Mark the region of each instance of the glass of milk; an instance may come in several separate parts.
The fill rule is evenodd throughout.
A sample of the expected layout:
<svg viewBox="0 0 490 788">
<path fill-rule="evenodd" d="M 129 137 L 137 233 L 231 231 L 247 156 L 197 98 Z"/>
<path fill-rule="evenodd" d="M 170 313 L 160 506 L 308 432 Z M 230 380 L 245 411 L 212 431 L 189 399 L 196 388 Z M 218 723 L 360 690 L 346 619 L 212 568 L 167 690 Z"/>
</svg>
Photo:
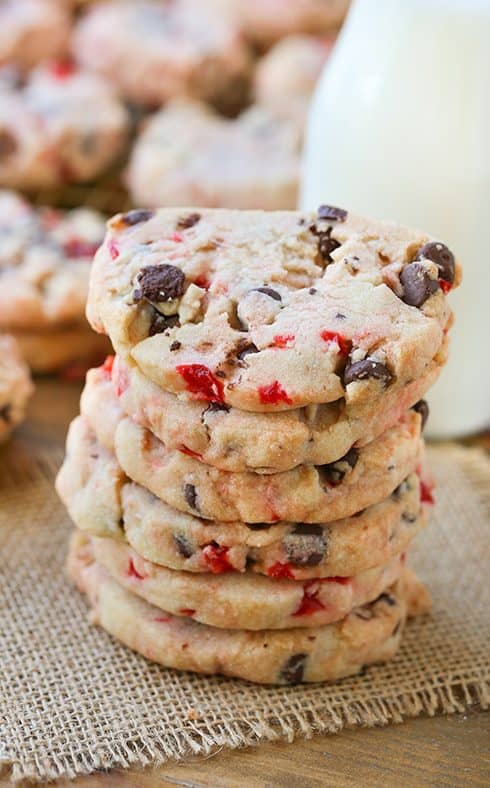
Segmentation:
<svg viewBox="0 0 490 788">
<path fill-rule="evenodd" d="M 333 53 L 317 86 L 307 128 L 301 207 L 314 210 L 323 201 L 379 218 L 391 219 L 420 228 L 447 244 L 464 265 L 463 286 L 449 296 L 457 318 L 452 334 L 450 362 L 428 398 L 431 405 L 429 431 L 432 436 L 453 437 L 490 427 L 490 0 L 355 0 Z"/>
</svg>

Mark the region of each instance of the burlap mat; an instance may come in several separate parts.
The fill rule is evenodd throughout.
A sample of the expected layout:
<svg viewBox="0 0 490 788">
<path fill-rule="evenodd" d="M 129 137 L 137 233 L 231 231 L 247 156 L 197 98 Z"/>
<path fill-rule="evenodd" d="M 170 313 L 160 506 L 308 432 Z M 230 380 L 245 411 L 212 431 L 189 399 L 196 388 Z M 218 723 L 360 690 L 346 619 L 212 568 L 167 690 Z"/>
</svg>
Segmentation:
<svg viewBox="0 0 490 788">
<path fill-rule="evenodd" d="M 435 519 L 419 540 L 412 563 L 429 586 L 434 598 L 433 616 L 408 625 L 401 653 L 390 665 L 370 668 L 364 676 L 331 684 L 267 689 L 228 679 L 200 677 L 163 669 L 121 647 L 104 632 L 86 624 L 86 603 L 67 581 L 62 569 L 70 524 L 52 488 L 53 474 L 62 457 L 59 447 L 40 445 L 33 451 L 18 437 L 15 446 L 0 451 L 0 607 L 0 763 L 13 779 L 29 778 L 40 780 L 74 776 L 112 767 L 156 765 L 168 759 L 209 753 L 219 747 L 238 747 L 264 741 L 338 731 L 345 725 L 387 724 L 419 713 L 460 712 L 475 702 L 487 707 L 490 701 L 490 594 L 488 581 L 489 551 L 490 463 L 480 451 L 459 448 L 431 449 L 432 466 L 439 486 Z"/>
</svg>

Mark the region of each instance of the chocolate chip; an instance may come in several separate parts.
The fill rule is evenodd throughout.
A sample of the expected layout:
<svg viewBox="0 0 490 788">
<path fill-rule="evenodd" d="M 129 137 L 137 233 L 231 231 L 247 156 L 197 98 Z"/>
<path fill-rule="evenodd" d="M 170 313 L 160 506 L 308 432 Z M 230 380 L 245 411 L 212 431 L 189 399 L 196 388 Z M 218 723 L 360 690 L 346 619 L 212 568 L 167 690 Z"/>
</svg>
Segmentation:
<svg viewBox="0 0 490 788">
<path fill-rule="evenodd" d="M 304 675 L 305 665 L 308 655 L 304 653 L 293 654 L 284 664 L 279 675 L 279 680 L 286 684 L 293 684 L 300 683 L 303 679 Z"/>
<path fill-rule="evenodd" d="M 439 285 L 437 281 L 431 278 L 425 267 L 419 263 L 411 263 L 403 269 L 400 275 L 400 281 L 403 287 L 403 293 L 402 300 L 407 304 L 416 307 L 421 307 L 427 300 L 427 299 L 439 289 Z"/>
<path fill-rule="evenodd" d="M 0 129 L 0 160 L 6 158 L 7 158 L 16 152 L 18 148 L 18 144 L 16 139 L 13 134 L 9 131 L 5 129 Z"/>
<path fill-rule="evenodd" d="M 346 220 L 348 213 L 346 210 L 332 206 L 326 205 L 322 205 L 318 208 L 317 215 L 319 220 L 330 220 L 334 221 L 343 222 Z"/>
<path fill-rule="evenodd" d="M 182 557 L 186 558 L 190 558 L 193 554 L 193 548 L 188 539 L 182 534 L 176 533 L 173 537 L 178 552 Z"/>
<path fill-rule="evenodd" d="M 376 598 L 372 604 L 375 604 L 379 602 L 384 602 L 390 606 L 396 606 L 397 602 L 395 598 L 387 592 L 383 592 Z"/>
<path fill-rule="evenodd" d="M 346 319 L 346 315 L 342 313 L 338 312 L 335 316 L 336 319 L 342 320 Z"/>
<path fill-rule="evenodd" d="M 427 421 L 429 414 L 429 407 L 427 401 L 421 399 L 411 408 L 421 415 L 422 421 L 422 429 L 423 429 Z"/>
<path fill-rule="evenodd" d="M 208 413 L 225 412 L 229 412 L 231 408 L 224 403 L 213 402 L 209 404 L 207 408 L 205 409 L 204 414 Z"/>
<path fill-rule="evenodd" d="M 365 359 L 357 362 L 347 364 L 343 374 L 343 383 L 346 386 L 355 381 L 361 381 L 369 379 L 374 379 L 382 381 L 385 386 L 389 385 L 394 378 L 387 366 L 370 358 Z"/>
<path fill-rule="evenodd" d="M 403 512 L 402 515 L 402 520 L 411 524 L 417 521 L 417 515 L 413 513 L 409 512 Z"/>
<path fill-rule="evenodd" d="M 429 242 L 419 249 L 414 259 L 416 261 L 427 259 L 435 263 L 439 270 L 439 277 L 452 284 L 455 276 L 455 259 L 453 254 L 447 246 L 439 242 Z"/>
<path fill-rule="evenodd" d="M 318 248 L 320 255 L 324 261 L 328 263 L 333 262 L 331 255 L 341 245 L 338 241 L 331 237 L 332 228 L 329 228 L 325 233 L 319 233 L 319 237 Z"/>
<path fill-rule="evenodd" d="M 322 476 L 331 484 L 339 484 L 344 479 L 345 475 L 355 467 L 359 458 L 359 451 L 352 447 L 343 457 L 336 461 L 328 464 L 317 467 Z"/>
<path fill-rule="evenodd" d="M 187 482 L 184 486 L 183 492 L 185 500 L 189 506 L 199 512 L 199 507 L 197 503 L 197 492 L 195 486 Z"/>
<path fill-rule="evenodd" d="M 157 334 L 163 333 L 167 330 L 176 326 L 180 325 L 178 315 L 168 316 L 162 315 L 155 309 L 152 314 L 151 322 L 149 332 L 149 336 L 153 336 Z"/>
<path fill-rule="evenodd" d="M 0 419 L 6 423 L 7 424 L 11 423 L 12 408 L 12 404 L 8 403 L 6 404 L 0 408 Z"/>
<path fill-rule="evenodd" d="M 402 496 L 406 494 L 409 489 L 409 485 L 406 479 L 395 488 L 391 494 L 391 497 L 395 500 L 400 500 Z"/>
<path fill-rule="evenodd" d="M 254 288 L 253 291 L 264 293 L 273 299 L 278 301 L 282 301 L 281 295 L 274 289 L 267 286 L 262 287 Z"/>
<path fill-rule="evenodd" d="M 181 342 L 177 341 L 173 341 L 170 346 L 170 351 L 176 351 L 180 349 L 182 345 L 181 346 Z"/>
<path fill-rule="evenodd" d="M 305 566 L 309 567 L 318 565 L 324 559 L 327 549 L 327 533 L 321 526 L 301 523 L 296 525 L 294 529 L 291 533 L 287 534 L 283 541 L 285 553 L 289 562 L 298 566 Z"/>
<path fill-rule="evenodd" d="M 172 300 L 181 296 L 184 291 L 185 277 L 183 272 L 175 266 L 166 264 L 160 265 L 151 265 L 146 267 L 141 270 L 137 277 L 138 289 L 134 291 L 133 296 L 134 301 L 137 302 L 143 299 L 157 303 Z"/>
<path fill-rule="evenodd" d="M 310 288 L 309 290 L 309 294 L 311 295 L 315 295 L 317 293 L 317 289 L 315 288 Z"/>
<path fill-rule="evenodd" d="M 154 215 L 154 211 L 150 210 L 141 209 L 139 210 L 132 210 L 123 215 L 120 220 L 121 223 L 127 226 L 133 226 L 140 223 L 148 221 Z"/>
<path fill-rule="evenodd" d="M 255 344 L 253 343 L 240 340 L 238 344 L 238 351 L 235 356 L 242 361 L 248 354 L 254 354 L 259 352 L 259 350 Z"/>
<path fill-rule="evenodd" d="M 195 212 L 190 214 L 187 216 L 180 219 L 177 224 L 177 229 L 183 230 L 192 228 L 194 226 L 200 221 L 201 217 L 199 213 Z"/>
<path fill-rule="evenodd" d="M 247 527 L 252 530 L 255 531 L 265 530 L 271 527 L 271 523 L 246 523 Z"/>
</svg>

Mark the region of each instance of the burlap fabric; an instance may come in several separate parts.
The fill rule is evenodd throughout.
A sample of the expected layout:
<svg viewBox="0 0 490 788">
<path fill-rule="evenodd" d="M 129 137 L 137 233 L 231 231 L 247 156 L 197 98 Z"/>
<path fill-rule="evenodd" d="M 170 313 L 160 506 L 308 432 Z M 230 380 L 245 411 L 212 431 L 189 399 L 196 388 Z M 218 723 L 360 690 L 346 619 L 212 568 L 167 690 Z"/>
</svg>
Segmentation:
<svg viewBox="0 0 490 788">
<path fill-rule="evenodd" d="M 40 780 L 75 776 L 102 768 L 156 765 L 168 759 L 208 753 L 222 746 L 237 747 L 264 741 L 338 731 L 344 726 L 384 724 L 417 714 L 461 711 L 474 703 L 490 705 L 490 591 L 488 581 L 489 553 L 490 463 L 480 451 L 451 447 L 432 449 L 430 455 L 438 486 L 438 502 L 433 523 L 419 539 L 412 563 L 429 586 L 435 603 L 432 616 L 409 624 L 399 656 L 390 664 L 369 669 L 365 675 L 333 684 L 275 688 L 256 687 L 239 681 L 176 673 L 151 664 L 113 641 L 105 632 L 87 625 L 85 601 L 68 583 L 62 570 L 70 524 L 52 488 L 53 475 L 62 457 L 58 446 L 39 445 L 34 450 L 19 437 L 14 445 L 0 451 L 0 594 L 0 763 L 13 779 L 29 778 Z"/>
</svg>

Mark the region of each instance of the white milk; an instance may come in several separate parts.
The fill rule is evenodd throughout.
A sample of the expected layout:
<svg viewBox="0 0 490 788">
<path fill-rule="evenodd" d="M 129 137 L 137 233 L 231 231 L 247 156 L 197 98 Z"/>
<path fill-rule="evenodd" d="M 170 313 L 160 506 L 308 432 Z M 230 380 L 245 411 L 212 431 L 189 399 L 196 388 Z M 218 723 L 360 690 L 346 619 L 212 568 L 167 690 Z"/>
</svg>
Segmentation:
<svg viewBox="0 0 490 788">
<path fill-rule="evenodd" d="M 311 109 L 306 144 L 302 207 L 313 209 L 324 201 L 380 218 L 392 219 L 421 228 L 447 244 L 464 265 L 463 286 L 449 297 L 456 313 L 456 324 L 452 331 L 451 360 L 429 397 L 431 408 L 429 431 L 433 436 L 457 436 L 489 426 L 490 422 L 490 0 L 356 0 L 351 10 L 334 52 L 320 80 Z"/>
</svg>

